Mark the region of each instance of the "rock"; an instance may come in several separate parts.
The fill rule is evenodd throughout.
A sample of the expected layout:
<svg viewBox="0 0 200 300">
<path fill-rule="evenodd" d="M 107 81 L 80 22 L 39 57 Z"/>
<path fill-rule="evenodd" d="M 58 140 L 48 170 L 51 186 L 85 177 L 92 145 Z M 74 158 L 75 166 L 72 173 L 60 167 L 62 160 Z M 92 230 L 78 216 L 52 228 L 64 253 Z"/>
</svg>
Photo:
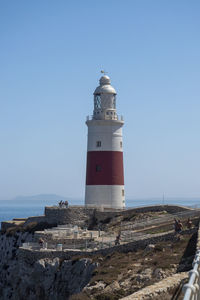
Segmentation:
<svg viewBox="0 0 200 300">
<path fill-rule="evenodd" d="M 153 251 L 155 249 L 155 245 L 151 244 L 147 245 L 144 251 L 147 252 Z"/>
<path fill-rule="evenodd" d="M 87 285 L 83 290 L 84 291 L 90 290 L 89 291 L 94 289 L 99 291 L 104 290 L 104 289 L 106 285 L 103 281 L 98 281 L 96 282 L 91 285 Z"/>
<path fill-rule="evenodd" d="M 115 290 L 119 290 L 121 288 L 118 282 L 116 281 L 113 282 L 113 283 L 107 286 L 104 290 L 104 292 L 109 293 L 110 291 L 110 293 L 114 291 Z"/>
<path fill-rule="evenodd" d="M 165 251 L 164 247 L 163 247 L 160 245 L 155 245 L 155 251 L 165 252 L 163 251 Z"/>
<path fill-rule="evenodd" d="M 133 266 L 138 267 L 142 266 L 141 265 L 141 263 L 134 263 Z"/>
<path fill-rule="evenodd" d="M 136 276 L 136 280 L 140 285 L 140 283 L 144 283 L 150 281 L 152 277 L 152 270 L 149 268 L 146 269 L 141 272 L 141 273 Z"/>
<path fill-rule="evenodd" d="M 160 268 L 156 268 L 153 272 L 152 276 L 153 274 L 153 277 L 157 277 L 156 278 L 161 280 L 162 279 L 166 277 L 166 275 L 164 271 Z"/>
<path fill-rule="evenodd" d="M 57 299 L 62 300 L 67 300 L 69 296 L 75 293 L 79 293 L 89 282 L 93 272 L 97 265 L 97 263 L 93 263 L 91 259 L 85 258 L 74 260 L 61 260 L 57 257 L 38 259 L 35 260 L 31 252 L 23 252 L 23 255 L 18 255 L 20 251 L 17 246 L 21 246 L 22 242 L 29 242 L 33 240 L 32 234 L 19 232 L 13 236 L 0 235 L 0 285 L 0 300 L 19 300 L 23 299 L 32 300 L 53 300 Z"/>
<path fill-rule="evenodd" d="M 132 283 L 131 279 L 133 278 L 131 277 L 128 278 L 120 282 L 120 286 L 123 290 L 127 290 L 127 291 L 131 289 Z"/>
</svg>

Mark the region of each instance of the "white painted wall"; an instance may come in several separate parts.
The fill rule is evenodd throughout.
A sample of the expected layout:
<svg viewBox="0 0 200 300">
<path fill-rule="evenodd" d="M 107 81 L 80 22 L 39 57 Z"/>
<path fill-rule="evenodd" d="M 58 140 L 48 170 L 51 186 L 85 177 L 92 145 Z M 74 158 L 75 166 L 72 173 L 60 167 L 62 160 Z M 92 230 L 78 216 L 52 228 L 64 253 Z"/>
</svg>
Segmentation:
<svg viewBox="0 0 200 300">
<path fill-rule="evenodd" d="M 101 207 L 101 206 L 105 207 L 114 208 L 121 208 L 125 207 L 125 196 L 123 196 L 122 191 L 123 189 L 124 191 L 124 186 L 122 185 L 86 185 L 85 196 L 85 205 Z"/>
<path fill-rule="evenodd" d="M 88 127 L 88 140 L 87 151 L 118 151 L 122 152 L 123 150 L 123 145 L 121 148 L 120 142 L 122 142 L 122 127 L 124 123 L 123 121 L 97 120 L 91 120 L 86 122 L 86 123 Z M 96 147 L 96 143 L 97 141 L 101 141 L 101 147 Z"/>
</svg>

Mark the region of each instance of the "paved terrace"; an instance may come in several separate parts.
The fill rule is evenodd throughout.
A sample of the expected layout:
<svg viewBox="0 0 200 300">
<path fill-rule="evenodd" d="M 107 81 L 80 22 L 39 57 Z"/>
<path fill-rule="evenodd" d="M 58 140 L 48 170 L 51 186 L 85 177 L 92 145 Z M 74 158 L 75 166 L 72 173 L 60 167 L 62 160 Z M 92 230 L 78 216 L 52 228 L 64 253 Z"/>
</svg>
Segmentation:
<svg viewBox="0 0 200 300">
<path fill-rule="evenodd" d="M 100 249 L 103 247 L 108 247 L 114 244 L 116 238 L 116 234 L 107 233 L 103 231 L 97 230 L 93 230 L 81 229 L 80 227 L 71 225 L 72 224 L 62 225 L 48 229 L 43 230 L 45 231 L 35 231 L 35 242 L 31 243 L 24 243 L 22 247 L 28 249 L 39 249 L 42 251 L 45 249 L 55 249 L 59 250 L 70 249 L 77 249 L 81 250 L 86 249 L 95 250 Z M 39 241 L 42 239 L 44 242 L 39 244 Z"/>
</svg>

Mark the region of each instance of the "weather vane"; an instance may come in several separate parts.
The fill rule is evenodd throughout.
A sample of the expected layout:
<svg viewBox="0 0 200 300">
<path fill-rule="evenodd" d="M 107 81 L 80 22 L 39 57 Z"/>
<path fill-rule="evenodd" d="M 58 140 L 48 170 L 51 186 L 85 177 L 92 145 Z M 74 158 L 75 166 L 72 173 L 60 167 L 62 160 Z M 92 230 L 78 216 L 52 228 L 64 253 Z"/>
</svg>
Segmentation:
<svg viewBox="0 0 200 300">
<path fill-rule="evenodd" d="M 109 72 L 104 71 L 106 70 L 101 70 L 101 73 L 105 75 Z"/>
</svg>

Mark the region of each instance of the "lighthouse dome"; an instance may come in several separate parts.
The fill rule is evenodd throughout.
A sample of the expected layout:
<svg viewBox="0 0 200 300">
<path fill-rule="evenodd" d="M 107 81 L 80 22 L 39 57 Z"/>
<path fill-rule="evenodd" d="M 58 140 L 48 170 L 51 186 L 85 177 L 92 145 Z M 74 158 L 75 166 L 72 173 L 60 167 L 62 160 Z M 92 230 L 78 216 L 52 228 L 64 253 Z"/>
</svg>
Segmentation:
<svg viewBox="0 0 200 300">
<path fill-rule="evenodd" d="M 95 89 L 94 94 L 94 95 L 99 94 L 116 94 L 116 90 L 111 86 L 110 82 L 110 78 L 106 75 L 105 75 L 101 77 L 99 81 L 100 83 L 100 85 Z"/>
<path fill-rule="evenodd" d="M 101 77 L 99 81 L 100 83 L 100 85 L 110 84 L 110 80 L 109 76 L 105 75 Z"/>
</svg>

